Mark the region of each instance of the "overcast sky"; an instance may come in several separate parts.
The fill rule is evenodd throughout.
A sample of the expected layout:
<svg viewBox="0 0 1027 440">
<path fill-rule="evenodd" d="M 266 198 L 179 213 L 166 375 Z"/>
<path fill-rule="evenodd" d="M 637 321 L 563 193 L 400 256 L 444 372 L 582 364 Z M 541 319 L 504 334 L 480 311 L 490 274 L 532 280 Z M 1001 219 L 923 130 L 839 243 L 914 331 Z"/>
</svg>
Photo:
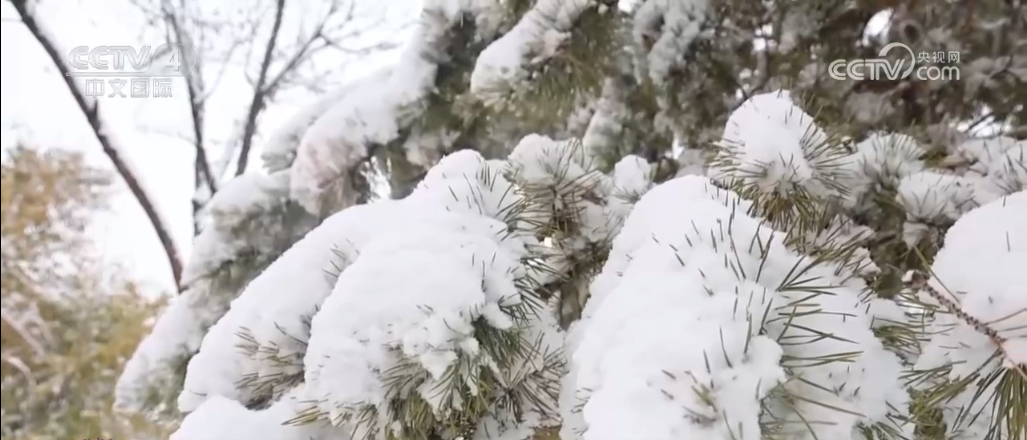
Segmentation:
<svg viewBox="0 0 1027 440">
<path fill-rule="evenodd" d="M 3 2 L 0 40 L 3 56 L 0 63 L 0 127 L 4 148 L 19 142 L 47 148 L 66 148 L 85 152 L 90 163 L 114 171 L 52 63 L 26 29 L 13 19 L 18 16 L 9 2 Z M 182 138 L 190 123 L 183 82 L 175 82 L 172 98 L 101 99 L 101 111 L 121 142 L 158 207 L 171 224 L 171 233 L 184 259 L 188 257 L 192 238 L 191 200 L 193 187 L 193 147 Z M 118 181 L 111 214 L 100 216 L 92 232 L 99 250 L 108 263 L 125 265 L 150 294 L 170 293 L 175 289 L 170 269 L 157 237 L 142 211 L 123 183 Z M 58 41 L 59 50 L 66 52 L 77 46 L 159 44 L 159 40 L 146 41 L 144 17 L 126 0 L 46 0 L 39 6 L 37 15 Z M 250 97 L 250 88 L 240 70 L 229 69 L 208 104 L 207 116 L 208 138 L 219 144 L 236 134 Z M 263 135 L 272 131 L 302 105 L 313 100 L 315 95 L 303 89 L 281 95 L 265 112 L 260 124 Z M 420 0 L 389 0 L 388 22 L 390 27 L 415 19 Z M 394 58 L 388 53 L 360 60 L 332 78 L 339 80 L 368 74 Z M 208 148 L 208 155 L 216 160 L 221 148 L 217 146 Z M 206 0 L 212 3 L 243 1 L 252 6 L 253 0 Z M 261 172 L 259 161 L 250 165 L 251 172 Z M 286 14 L 285 28 L 297 14 Z M 258 137 L 255 148 L 262 144 Z"/>
</svg>

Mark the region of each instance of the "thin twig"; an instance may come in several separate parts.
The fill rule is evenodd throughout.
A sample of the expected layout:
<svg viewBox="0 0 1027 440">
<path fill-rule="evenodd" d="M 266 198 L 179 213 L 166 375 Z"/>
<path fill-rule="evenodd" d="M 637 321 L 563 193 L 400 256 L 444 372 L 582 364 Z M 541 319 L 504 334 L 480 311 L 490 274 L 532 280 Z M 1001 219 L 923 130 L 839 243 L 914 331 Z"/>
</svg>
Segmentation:
<svg viewBox="0 0 1027 440">
<path fill-rule="evenodd" d="M 258 78 L 254 88 L 254 94 L 248 111 L 244 129 L 240 154 L 235 174 L 237 176 L 244 173 L 248 164 L 248 159 L 256 129 L 257 118 L 266 104 L 266 98 L 270 91 L 265 86 L 267 81 L 269 68 L 273 58 L 274 50 L 281 26 L 285 4 L 285 0 L 277 0 L 275 20 L 267 43 Z"/>
</svg>

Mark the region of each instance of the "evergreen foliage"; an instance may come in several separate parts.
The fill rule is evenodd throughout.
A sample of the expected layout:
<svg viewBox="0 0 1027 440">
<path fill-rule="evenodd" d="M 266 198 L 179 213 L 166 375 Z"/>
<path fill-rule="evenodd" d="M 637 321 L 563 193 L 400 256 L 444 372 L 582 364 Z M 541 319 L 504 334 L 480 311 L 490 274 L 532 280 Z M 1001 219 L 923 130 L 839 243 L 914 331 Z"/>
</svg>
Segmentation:
<svg viewBox="0 0 1027 440">
<path fill-rule="evenodd" d="M 153 410 L 138 390 L 156 389 L 188 414 L 174 439 L 249 437 L 285 439 L 518 439 L 553 436 L 566 440 L 700 438 L 742 440 L 864 439 L 965 440 L 1019 439 L 1027 435 L 1027 271 L 1027 169 L 1023 103 L 1025 18 L 1018 2 L 976 1 L 968 14 L 960 2 L 796 1 L 645 0 L 628 4 L 599 0 L 426 0 L 420 24 L 396 66 L 362 80 L 306 110 L 264 149 L 276 167 L 269 176 L 246 177 L 212 203 L 214 231 L 207 261 L 236 265 L 245 275 L 228 287 L 211 286 L 217 307 L 179 298 L 156 324 L 185 345 L 169 350 L 152 335 L 121 380 L 118 400 Z M 895 40 L 919 51 L 959 51 L 959 80 L 835 80 L 826 73 L 830 60 L 870 58 Z M 393 200 L 367 202 L 376 172 L 387 175 Z"/>
</svg>

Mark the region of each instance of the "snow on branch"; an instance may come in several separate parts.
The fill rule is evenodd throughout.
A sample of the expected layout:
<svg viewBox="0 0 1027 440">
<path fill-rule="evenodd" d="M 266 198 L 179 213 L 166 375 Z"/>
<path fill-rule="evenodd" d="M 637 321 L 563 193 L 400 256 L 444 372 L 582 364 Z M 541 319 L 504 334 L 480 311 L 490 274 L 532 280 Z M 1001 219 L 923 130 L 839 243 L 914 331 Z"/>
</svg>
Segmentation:
<svg viewBox="0 0 1027 440">
<path fill-rule="evenodd" d="M 167 221 L 155 204 L 140 177 L 141 173 L 134 167 L 125 151 L 125 147 L 117 142 L 113 128 L 108 125 L 101 115 L 98 103 L 94 98 L 86 96 L 74 78 L 68 75 L 69 69 L 65 62 L 65 57 L 59 52 L 56 41 L 34 15 L 36 1 L 26 0 L 11 0 L 13 5 L 17 11 L 24 25 L 42 47 L 57 68 L 69 90 L 93 131 L 101 147 L 140 205 L 153 227 L 160 241 L 168 260 L 176 287 L 181 288 L 182 264 L 178 250 L 170 234 Z"/>
<path fill-rule="evenodd" d="M 387 432 L 401 438 L 420 438 L 442 433 L 442 427 L 473 429 L 484 414 L 499 411 L 546 412 L 547 408 L 515 400 L 497 399 L 496 390 L 516 385 L 503 379 L 511 366 L 523 365 L 529 358 L 558 348 L 535 350 L 533 341 L 523 340 L 523 332 L 539 311 L 532 308 L 529 273 L 522 263 L 534 238 L 507 232 L 508 224 L 503 221 L 515 197 L 505 179 L 489 170 L 478 154 L 466 150 L 447 157 L 431 171 L 412 195 L 398 203 L 418 220 L 378 238 L 361 249 L 359 258 L 341 275 L 335 289 L 313 321 L 312 337 L 305 362 L 307 385 L 319 403 L 316 411 L 336 425 L 345 424 L 368 438 Z M 555 401 L 555 378 L 553 384 L 540 388 L 554 390 L 548 395 L 528 392 L 541 402 Z M 505 406 L 503 402 L 518 402 L 516 407 Z"/>
<path fill-rule="evenodd" d="M 649 76 L 655 85 L 662 88 L 670 79 L 671 73 L 682 65 L 693 41 L 702 36 L 702 24 L 706 17 L 708 5 L 707 0 L 645 0 L 637 9 L 634 15 L 633 32 L 636 44 L 643 49 L 647 57 L 647 68 Z"/>
<path fill-rule="evenodd" d="M 595 161 L 577 140 L 555 141 L 547 137 L 533 134 L 523 137 L 508 157 L 510 177 L 518 184 L 518 192 L 526 202 L 523 216 L 528 224 L 526 228 L 534 235 L 546 238 L 550 243 L 541 254 L 551 279 L 545 282 L 558 298 L 562 326 L 566 326 L 578 317 L 587 297 L 587 282 L 597 271 L 609 248 L 609 243 L 618 232 L 632 206 L 652 185 L 652 169 L 646 161 L 636 156 L 626 156 L 617 163 L 612 176 L 602 174 L 595 165 Z"/>
<path fill-rule="evenodd" d="M 170 440 L 207 440 L 246 439 L 305 440 L 318 439 L 351 440 L 345 431 L 323 426 L 312 425 L 299 427 L 282 424 L 304 405 L 302 386 L 293 390 L 266 410 L 252 411 L 236 401 L 219 396 L 209 399 L 191 416 L 186 418 L 178 430 L 170 436 Z"/>
<path fill-rule="evenodd" d="M 1023 190 L 1027 184 L 1027 141 L 1017 141 L 1006 136 L 987 139 L 971 139 L 957 146 L 954 152 L 943 161 L 944 165 L 952 168 L 928 169 L 906 175 L 898 184 L 897 203 L 906 210 L 906 222 L 903 229 L 903 236 L 907 243 L 916 243 L 939 227 L 950 225 L 970 210 L 1017 191 Z"/>
<path fill-rule="evenodd" d="M 269 411 L 296 395 L 315 403 L 288 420 L 295 425 L 328 423 L 368 437 L 388 432 L 403 437 L 433 434 L 446 425 L 507 431 L 528 430 L 554 418 L 561 359 L 555 319 L 527 298 L 534 284 L 523 261 L 535 238 L 508 231 L 518 216 L 518 197 L 501 174 L 503 162 L 490 164 L 473 151 L 464 151 L 443 158 L 408 199 L 351 207 L 333 216 L 293 247 L 254 281 L 204 339 L 200 352 L 191 362 L 179 406 L 184 411 L 193 411 L 182 426 L 215 422 L 209 411 L 223 411 L 225 398 L 252 408 L 270 406 Z"/>
<path fill-rule="evenodd" d="M 1015 432 L 1024 433 L 1027 426 L 1014 420 L 1023 416 L 1000 408 L 1022 398 L 1023 388 L 1027 382 L 1027 282 L 1027 203 L 1027 192 L 1021 191 L 990 202 L 965 214 L 947 232 L 944 245 L 935 258 L 927 284 L 919 287 L 919 298 L 933 315 L 925 331 L 929 337 L 914 368 L 915 387 L 931 396 L 944 395 L 944 400 L 927 399 L 943 404 L 942 410 L 948 438 L 956 440 L 1017 438 Z"/>
<path fill-rule="evenodd" d="M 904 429 L 896 419 L 908 402 L 900 377 L 902 369 L 897 357 L 886 350 L 874 334 L 863 283 L 832 264 L 794 254 L 784 245 L 785 236 L 746 214 L 750 204 L 733 193 L 719 189 L 704 177 L 684 176 L 653 188 L 638 202 L 613 245 L 610 258 L 592 285 L 592 296 L 581 322 L 572 329 L 568 350 L 572 350 L 570 372 L 564 395 L 564 438 L 615 439 L 642 437 L 649 439 L 687 438 L 753 440 L 786 428 L 795 439 L 852 438 L 853 430 Z M 566 410 L 568 406 L 581 408 L 580 416 Z M 667 340 L 688 342 L 667 345 Z"/>
<path fill-rule="evenodd" d="M 716 158 L 709 168 L 711 177 L 725 184 L 735 186 L 740 185 L 748 192 L 759 194 L 779 194 L 793 196 L 797 193 L 822 198 L 835 195 L 841 191 L 836 179 L 842 174 L 841 161 L 845 154 L 816 123 L 813 117 L 794 104 L 788 91 L 780 91 L 753 96 L 732 113 L 728 119 Z"/>
<path fill-rule="evenodd" d="M 278 389 L 272 379 L 303 372 L 301 362 L 310 330 L 303 322 L 311 318 L 331 291 L 335 276 L 347 267 L 360 245 L 382 231 L 388 231 L 387 222 L 403 221 L 406 217 L 390 215 L 390 209 L 377 205 L 359 205 L 331 217 L 300 240 L 251 282 L 232 304 L 230 310 L 207 332 L 199 351 L 189 364 L 184 386 L 178 401 L 180 411 L 191 412 L 207 399 L 214 396 L 222 396 L 248 405 L 258 399 L 276 399 L 287 389 Z M 245 332 L 254 343 L 276 349 L 272 356 L 262 356 L 239 349 L 239 332 Z M 237 386 L 245 381 L 253 386 Z M 283 288 L 295 293 L 284 295 Z"/>
<path fill-rule="evenodd" d="M 335 210 L 353 203 L 352 181 L 356 168 L 371 155 L 370 147 L 384 145 L 399 138 L 401 134 L 423 111 L 426 98 L 435 86 L 439 66 L 451 58 L 448 53 L 465 48 L 450 46 L 449 34 L 464 26 L 476 26 L 478 35 L 490 35 L 498 24 L 498 6 L 490 0 L 456 2 L 437 0 L 426 2 L 419 27 L 407 45 L 397 64 L 364 78 L 351 88 L 351 92 L 337 102 L 309 128 L 298 147 L 293 173 L 292 196 L 311 212 L 334 208 L 326 206 L 325 197 L 344 197 Z M 473 24 L 466 22 L 468 16 L 474 17 Z"/>
<path fill-rule="evenodd" d="M 529 79 L 531 73 L 528 68 L 543 63 L 555 55 L 563 44 L 570 38 L 570 33 L 575 22 L 586 9 L 595 6 L 595 0 L 540 0 L 527 12 L 521 18 L 511 30 L 485 48 L 478 57 L 470 79 L 470 88 L 471 92 L 482 97 L 486 103 L 499 101 L 505 97 L 505 93 L 499 91 L 505 88 L 516 88 Z"/>
<path fill-rule="evenodd" d="M 272 133 L 261 150 L 261 159 L 266 169 L 270 172 L 286 170 L 292 165 L 298 148 L 306 131 L 334 104 L 350 93 L 353 88 L 353 85 L 347 85 L 323 96 L 312 104 L 305 107 L 286 120 L 281 127 Z"/>
<path fill-rule="evenodd" d="M 189 359 L 199 348 L 205 333 L 225 312 L 240 290 L 264 267 L 314 225 L 314 219 L 303 210 L 292 204 L 288 196 L 289 176 L 287 170 L 269 175 L 248 174 L 229 181 L 209 202 L 210 222 L 195 239 L 193 255 L 183 275 L 184 291 L 170 303 L 158 319 L 151 332 L 141 343 L 127 363 L 115 389 L 115 406 L 119 411 L 136 412 L 171 411 L 166 406 L 179 391 L 182 371 Z"/>
</svg>

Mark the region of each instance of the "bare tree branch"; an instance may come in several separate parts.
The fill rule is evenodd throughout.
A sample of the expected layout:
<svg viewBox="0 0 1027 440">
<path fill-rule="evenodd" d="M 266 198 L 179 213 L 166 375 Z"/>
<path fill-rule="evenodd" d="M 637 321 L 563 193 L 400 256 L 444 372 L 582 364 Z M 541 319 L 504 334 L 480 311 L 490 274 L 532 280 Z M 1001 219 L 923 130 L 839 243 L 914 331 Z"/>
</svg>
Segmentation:
<svg viewBox="0 0 1027 440">
<path fill-rule="evenodd" d="M 207 157 L 204 139 L 204 114 L 205 106 L 201 99 L 204 90 L 202 64 L 202 57 L 190 54 L 197 57 L 188 64 L 196 69 L 194 74 L 185 76 L 193 133 L 192 142 L 195 150 L 194 163 L 194 194 L 192 202 L 193 235 L 198 235 L 201 229 L 200 213 L 207 200 L 215 194 L 218 188 L 217 179 L 213 172 Z M 163 20 L 167 23 L 166 38 L 167 44 L 176 43 L 193 47 L 193 42 L 189 35 L 183 31 L 176 13 L 168 0 L 163 0 L 161 6 Z M 202 192 L 205 184 L 207 189 L 206 193 Z M 201 194 L 205 196 L 206 200 L 201 199 Z"/>
<path fill-rule="evenodd" d="M 122 157 L 120 152 L 109 136 L 110 130 L 105 124 L 100 115 L 98 103 L 92 99 L 88 99 L 71 76 L 68 68 L 49 36 L 39 25 L 30 11 L 31 7 L 26 0 L 10 0 L 19 14 L 22 22 L 46 52 L 61 74 L 69 90 L 91 127 L 104 152 L 110 159 L 116 170 L 126 183 L 133 195 L 141 206 L 154 228 L 163 247 L 172 269 L 175 285 L 180 288 L 182 265 L 178 252 L 167 227 L 150 198 L 141 185 L 134 171 Z"/>
<path fill-rule="evenodd" d="M 256 129 L 257 118 L 267 103 L 265 99 L 269 92 L 265 85 L 272 60 L 275 46 L 281 26 L 284 10 L 285 0 L 277 0 L 275 20 L 268 41 L 257 81 L 254 87 L 254 94 L 247 115 L 242 140 L 242 145 L 235 175 L 240 175 L 244 173 L 248 163 L 248 159 Z"/>
<path fill-rule="evenodd" d="M 211 170 L 204 145 L 203 129 L 204 107 L 201 97 L 204 88 L 201 67 L 202 59 L 198 57 L 190 65 L 197 67 L 197 75 L 186 75 L 185 80 L 187 85 L 193 126 L 193 140 L 196 152 L 196 163 L 198 178 L 203 178 L 209 189 L 211 194 L 217 191 L 217 180 Z M 171 7 L 165 2 L 164 15 L 177 43 L 191 46 L 191 39 L 183 32 L 178 19 Z"/>
</svg>

